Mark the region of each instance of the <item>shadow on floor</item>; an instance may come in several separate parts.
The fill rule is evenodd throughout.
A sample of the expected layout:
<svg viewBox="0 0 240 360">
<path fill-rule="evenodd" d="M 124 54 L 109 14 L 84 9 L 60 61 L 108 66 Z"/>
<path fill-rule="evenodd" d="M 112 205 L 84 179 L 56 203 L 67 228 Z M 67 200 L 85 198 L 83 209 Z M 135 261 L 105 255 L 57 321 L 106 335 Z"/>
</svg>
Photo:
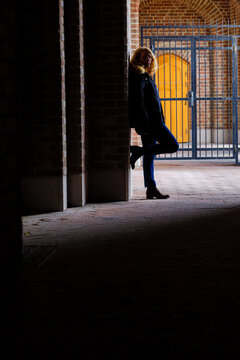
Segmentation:
<svg viewBox="0 0 240 360">
<path fill-rule="evenodd" d="M 192 360 L 199 359 L 235 358 L 240 354 L 239 345 L 240 323 L 240 244 L 238 236 L 240 207 L 222 210 L 207 216 L 198 216 L 173 223 L 159 224 L 159 218 L 153 218 L 147 225 L 134 229 L 129 226 L 120 232 L 113 224 L 111 232 L 95 234 L 95 242 L 99 246 L 72 246 L 68 243 L 56 246 L 56 250 L 41 267 L 35 268 L 25 265 L 23 270 L 24 284 L 24 313 L 25 325 L 23 333 L 24 358 L 65 359 L 154 359 L 175 360 L 181 358 Z"/>
</svg>

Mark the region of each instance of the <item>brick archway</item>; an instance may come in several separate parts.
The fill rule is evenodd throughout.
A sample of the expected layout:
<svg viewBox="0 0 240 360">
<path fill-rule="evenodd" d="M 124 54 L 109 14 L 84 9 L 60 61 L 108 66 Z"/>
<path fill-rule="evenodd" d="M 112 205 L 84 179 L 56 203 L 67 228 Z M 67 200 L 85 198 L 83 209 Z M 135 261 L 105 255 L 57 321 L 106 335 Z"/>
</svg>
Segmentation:
<svg viewBox="0 0 240 360">
<path fill-rule="evenodd" d="M 226 2 L 221 0 L 217 3 L 212 0 L 206 0 L 199 2 L 199 0 L 175 0 L 180 4 L 189 9 L 191 9 L 200 16 L 208 23 L 217 21 L 221 23 L 222 21 L 225 22 L 230 18 L 232 18 L 232 14 L 231 7 L 235 4 L 231 4 L 237 0 L 229 0 L 229 1 L 226 7 Z M 132 51 L 139 46 L 139 12 L 145 7 L 151 4 L 161 3 L 162 0 L 131 0 L 131 49 Z"/>
<path fill-rule="evenodd" d="M 199 2 L 199 0 L 176 0 L 177 3 L 182 4 L 187 8 L 194 10 L 194 11 L 205 19 L 206 19 L 206 22 L 210 22 L 210 20 L 213 22 L 217 21 L 220 22 L 228 17 L 228 11 L 222 7 L 220 3 L 218 4 L 211 0 L 204 0 L 203 2 Z M 159 3 L 162 1 L 160 0 L 139 0 L 139 10 L 147 5 Z"/>
</svg>

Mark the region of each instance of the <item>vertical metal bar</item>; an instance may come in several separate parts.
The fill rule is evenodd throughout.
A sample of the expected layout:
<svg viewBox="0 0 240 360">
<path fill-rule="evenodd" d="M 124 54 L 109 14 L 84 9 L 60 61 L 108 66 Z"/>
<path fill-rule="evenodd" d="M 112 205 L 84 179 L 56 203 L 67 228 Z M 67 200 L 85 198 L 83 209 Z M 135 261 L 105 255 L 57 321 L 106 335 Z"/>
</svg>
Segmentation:
<svg viewBox="0 0 240 360">
<path fill-rule="evenodd" d="M 169 47 L 170 45 L 169 50 L 169 75 L 170 91 L 170 101 L 169 99 L 170 103 L 170 131 L 172 131 L 172 110 L 171 112 L 172 103 L 171 96 L 172 98 L 171 85 L 171 44 L 169 41 Z M 171 34 L 170 31 L 171 27 L 170 26 L 170 19 L 169 22 L 169 35 Z"/>
<path fill-rule="evenodd" d="M 164 43 L 163 50 L 163 63 L 164 79 L 164 99 L 166 98 L 166 90 L 165 92 L 166 83 L 165 74 L 166 76 L 165 71 L 165 66 L 166 62 L 165 57 L 165 45 L 166 43 L 164 39 L 163 41 L 163 45 Z M 164 111 L 165 119 L 166 117 L 166 100 L 164 100 Z M 163 28 L 163 39 L 165 35 L 165 28 Z"/>
<path fill-rule="evenodd" d="M 228 74 L 228 82 L 227 87 L 228 91 L 228 98 L 232 97 L 231 96 L 231 92 L 230 85 L 231 87 L 230 76 L 230 43 L 229 38 L 230 40 L 230 30 L 228 26 L 228 69 L 227 68 Z M 229 138 L 228 154 L 229 158 L 231 156 L 230 149 L 231 134 L 230 127 L 230 116 L 231 108 L 230 101 L 232 101 L 228 99 L 228 140 Z M 229 25 L 229 19 L 228 21 L 228 25 Z"/>
<path fill-rule="evenodd" d="M 233 71 L 232 69 L 233 81 L 233 129 L 234 141 L 233 141 L 235 160 L 235 164 L 237 165 L 239 164 L 238 157 L 238 89 L 237 85 L 238 65 L 238 61 L 237 57 L 238 49 L 237 37 L 233 35 L 233 46 L 232 63 Z"/>
<path fill-rule="evenodd" d="M 188 63 L 187 67 L 188 65 L 187 74 L 187 84 L 189 88 L 189 59 L 188 55 L 189 57 L 188 42 L 188 19 L 187 21 L 187 35 L 186 33 L 187 37 L 187 65 Z M 189 141 L 189 137 L 188 140 L 188 158 L 190 157 L 189 148 L 190 143 Z M 189 107 L 187 113 L 187 119 L 189 125 Z M 187 94 L 189 94 L 190 89 L 188 88 Z M 190 132 L 190 129 L 189 130 Z"/>
<path fill-rule="evenodd" d="M 192 112 L 192 144 L 193 150 L 192 148 L 193 154 L 193 158 L 196 159 L 197 157 L 197 138 L 196 133 L 197 135 L 196 128 L 196 41 L 193 37 L 191 43 L 191 89 L 194 95 L 194 102 L 192 108 L 191 106 Z"/>
<path fill-rule="evenodd" d="M 206 49 L 207 45 L 206 40 L 206 19 L 204 22 L 204 33 L 205 37 L 204 48 L 204 60 L 205 78 L 205 99 L 204 103 L 205 107 L 205 117 L 204 115 L 205 123 L 205 158 L 207 155 L 207 115 L 206 98 L 206 93 L 207 83 L 206 79 L 207 75 L 206 62 Z"/>
<path fill-rule="evenodd" d="M 214 102 L 213 97 L 213 59 L 214 49 L 213 51 L 214 43 L 212 39 L 210 42 L 211 51 L 210 52 L 210 63 L 211 67 L 210 72 L 211 79 L 210 82 L 210 99 L 211 97 L 210 104 L 210 109 L 211 119 L 210 123 L 211 135 L 211 157 L 213 157 L 213 100 Z M 210 20 L 210 37 L 212 34 L 212 20 Z"/>
<path fill-rule="evenodd" d="M 145 23 L 145 40 L 143 44 L 143 46 L 149 46 L 148 41 L 149 41 L 148 38 L 148 34 L 147 21 Z"/>
<path fill-rule="evenodd" d="M 182 148 L 183 150 L 184 140 L 183 125 L 184 125 L 183 122 L 183 84 L 184 86 L 183 81 L 183 62 L 182 55 L 183 57 L 182 50 L 182 39 L 181 42 L 181 91 L 182 89 L 181 93 L 182 101 L 181 99 L 182 109 Z M 181 36 L 183 35 L 182 30 L 182 23 L 181 21 L 181 26 L 180 33 L 181 31 Z M 184 157 L 184 153 L 182 150 L 182 157 Z"/>
<path fill-rule="evenodd" d="M 239 140 L 239 134 L 238 113 L 239 108 L 238 107 L 240 99 L 239 96 L 239 75 L 239 67 L 238 69 L 239 64 L 239 60 L 238 51 L 240 48 L 239 46 L 238 48 L 238 40 L 240 40 L 239 36 L 237 39 L 236 37 L 236 52 L 235 56 L 236 66 L 236 165 L 239 165 L 239 156 L 238 158 L 239 146 L 238 144 Z"/>
<path fill-rule="evenodd" d="M 198 100 L 198 113 L 199 117 L 197 120 L 197 133 L 198 131 L 198 125 L 199 127 L 199 133 L 197 137 L 197 139 L 199 138 L 200 157 L 200 159 L 202 154 L 201 151 L 202 146 L 201 141 L 201 101 L 202 100 Z M 200 70 L 201 66 L 201 49 L 200 51 L 201 44 L 199 40 L 198 45 L 199 43 L 198 48 L 199 46 L 198 52 L 199 56 L 198 57 L 198 94 L 199 99 L 201 98 L 201 74 Z M 200 28 L 199 19 L 198 22 L 198 35 L 200 35 Z M 197 105 L 197 100 L 196 103 Z M 198 147 L 198 142 L 197 145 Z"/>
<path fill-rule="evenodd" d="M 157 59 L 158 65 L 158 90 L 160 93 L 159 80 L 160 77 L 159 74 L 160 76 L 159 71 L 159 19 L 157 22 L 157 57 L 158 61 Z"/>
<path fill-rule="evenodd" d="M 216 81 L 217 97 L 217 159 L 219 155 L 219 150 L 218 152 L 219 146 L 219 122 L 218 117 L 219 113 L 218 108 L 218 101 L 219 103 L 218 96 L 218 84 L 219 86 L 218 79 L 218 49 L 216 49 Z M 219 47 L 218 46 L 218 43 L 216 40 L 215 48 Z M 217 20 L 216 23 L 216 32 L 218 32 L 217 24 Z"/>
<path fill-rule="evenodd" d="M 178 98 L 177 87 L 177 59 L 176 44 L 177 46 L 176 39 L 176 35 L 177 37 L 176 30 L 176 19 L 175 22 L 175 87 L 176 99 Z M 175 118 L 176 126 L 176 138 L 178 138 L 178 116 L 177 112 L 178 106 L 178 100 L 176 100 L 176 120 Z M 178 154 L 179 153 L 176 153 L 176 158 Z"/>
<path fill-rule="evenodd" d="M 147 46 L 147 30 L 146 25 L 147 25 L 145 21 L 145 27 L 143 29 L 143 46 Z M 145 35 L 144 37 L 144 33 L 145 31 Z"/>
<path fill-rule="evenodd" d="M 192 61 L 193 71 L 191 79 L 191 84 L 192 82 L 191 88 L 193 93 L 194 99 L 194 104 L 192 108 L 192 132 L 193 130 L 192 136 L 193 156 L 193 158 L 197 159 L 197 115 L 196 96 L 197 89 L 196 78 L 196 44 L 194 36 L 195 34 L 195 29 L 194 20 L 193 18 L 192 25 L 192 44 L 191 44 L 193 60 Z"/>
<path fill-rule="evenodd" d="M 159 94 L 160 96 L 160 74 L 159 59 L 159 46 L 160 48 L 159 40 L 160 36 L 159 38 L 159 30 L 160 26 L 159 24 L 159 20 L 157 20 L 157 40 L 156 38 L 157 44 L 157 56 L 158 70 L 158 74 L 157 85 Z M 162 103 L 162 99 L 160 98 L 161 103 Z M 157 156 L 160 157 L 160 155 Z M 156 49 L 156 46 L 155 47 Z"/>
<path fill-rule="evenodd" d="M 235 98 L 235 65 L 234 46 L 234 37 L 233 35 L 232 44 L 232 117 L 233 143 L 233 155 L 235 158 L 235 163 L 236 161 L 236 119 L 235 108 L 235 104 L 234 104 L 236 99 Z"/>
<path fill-rule="evenodd" d="M 222 100 L 222 116 L 223 114 L 222 123 L 223 141 L 223 157 L 224 157 L 225 137 L 225 110 L 224 112 L 225 104 L 225 100 Z M 225 94 L 224 89 L 224 79 L 225 75 L 224 66 L 223 60 L 224 54 L 223 37 L 222 39 L 222 67 L 221 71 L 222 81 L 222 97 L 223 99 Z M 224 35 L 223 28 L 223 19 L 222 22 L 222 36 Z"/>
<path fill-rule="evenodd" d="M 153 50 L 153 30 L 152 21 L 151 19 L 151 24 L 150 29 L 151 29 L 150 44 L 150 49 Z"/>
</svg>

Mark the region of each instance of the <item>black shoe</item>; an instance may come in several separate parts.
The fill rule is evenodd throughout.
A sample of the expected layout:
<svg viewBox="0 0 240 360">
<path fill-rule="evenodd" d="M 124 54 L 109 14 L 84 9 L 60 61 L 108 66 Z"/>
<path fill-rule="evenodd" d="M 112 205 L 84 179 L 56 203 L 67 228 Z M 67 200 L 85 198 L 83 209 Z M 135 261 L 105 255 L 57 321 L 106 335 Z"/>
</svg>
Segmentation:
<svg viewBox="0 0 240 360">
<path fill-rule="evenodd" d="M 132 153 L 137 150 L 138 150 L 139 146 L 131 145 L 130 148 L 130 153 Z"/>
<path fill-rule="evenodd" d="M 152 188 L 147 188 L 146 194 L 146 198 L 149 199 L 157 198 L 158 199 L 165 199 L 169 198 L 169 195 L 165 195 L 161 194 L 159 190 L 158 191 L 157 187 L 150 187 Z"/>
<path fill-rule="evenodd" d="M 132 155 L 130 157 L 130 164 L 132 169 L 136 168 L 135 167 L 135 163 L 143 154 L 143 149 L 141 147 L 137 146 L 130 146 L 130 152 Z"/>
</svg>

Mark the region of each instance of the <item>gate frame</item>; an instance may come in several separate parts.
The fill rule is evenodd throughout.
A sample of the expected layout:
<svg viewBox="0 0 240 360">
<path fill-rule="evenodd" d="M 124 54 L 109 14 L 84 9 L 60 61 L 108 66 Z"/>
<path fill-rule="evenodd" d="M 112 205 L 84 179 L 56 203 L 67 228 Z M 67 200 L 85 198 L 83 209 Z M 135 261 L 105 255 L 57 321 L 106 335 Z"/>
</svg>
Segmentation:
<svg viewBox="0 0 240 360">
<path fill-rule="evenodd" d="M 191 68 L 191 89 L 189 92 L 189 98 L 176 98 L 179 100 L 187 100 L 190 105 L 192 116 L 191 115 L 192 127 L 192 157 L 167 157 L 161 158 L 161 160 L 170 159 L 178 160 L 182 159 L 186 160 L 191 159 L 201 160 L 206 159 L 222 159 L 226 160 L 231 159 L 235 159 L 235 164 L 240 165 L 238 157 L 239 157 L 240 144 L 238 144 L 238 103 L 240 99 L 238 95 L 238 77 L 238 50 L 240 50 L 240 43 L 238 47 L 238 40 L 240 39 L 240 35 L 236 35 L 236 30 L 240 29 L 240 25 L 226 25 L 222 23 L 221 25 L 215 24 L 193 25 L 177 25 L 173 25 L 147 25 L 141 26 L 141 46 L 144 46 L 144 40 L 149 41 L 150 45 L 149 46 L 155 55 L 156 50 L 163 50 L 167 51 L 176 50 L 191 50 L 191 60 L 190 64 Z M 226 97 L 216 98 L 218 100 L 232 100 L 232 147 L 230 148 L 234 155 L 227 157 L 221 157 L 217 156 L 205 157 L 198 156 L 197 139 L 197 100 L 201 99 L 196 97 L 197 86 L 196 81 L 196 73 L 197 69 L 196 64 L 196 52 L 198 48 L 195 43 L 202 41 L 227 41 L 230 46 L 223 48 L 232 51 L 232 67 L 231 71 L 232 77 L 232 93 L 230 97 Z M 155 41 L 162 42 L 175 42 L 184 41 L 191 42 L 191 47 L 179 48 L 175 46 L 175 48 L 170 47 L 168 48 L 155 46 Z M 159 35 L 159 29 L 163 29 L 163 34 L 166 28 L 168 29 L 170 34 L 170 28 L 175 30 L 175 35 Z M 205 33 L 204 35 L 192 35 L 188 34 L 188 29 L 192 29 L 192 32 L 196 30 L 204 29 Z M 227 29 L 228 33 L 227 35 L 212 35 L 212 28 L 216 31 Z M 176 36 L 176 29 L 187 29 L 187 35 Z M 147 32 L 150 28 L 151 35 L 144 35 L 144 30 Z M 206 35 L 206 29 L 210 30 L 210 35 Z M 157 30 L 157 35 L 153 35 L 153 30 Z M 170 100 L 174 101 L 176 99 L 168 99 L 164 98 L 163 101 Z M 217 47 L 211 47 L 212 50 L 219 48 Z M 230 30 L 234 32 L 234 34 L 229 34 Z M 209 100 L 213 100 L 214 98 L 210 97 Z M 189 148 L 185 150 L 191 150 Z M 221 150 L 219 147 L 217 150 Z"/>
</svg>

